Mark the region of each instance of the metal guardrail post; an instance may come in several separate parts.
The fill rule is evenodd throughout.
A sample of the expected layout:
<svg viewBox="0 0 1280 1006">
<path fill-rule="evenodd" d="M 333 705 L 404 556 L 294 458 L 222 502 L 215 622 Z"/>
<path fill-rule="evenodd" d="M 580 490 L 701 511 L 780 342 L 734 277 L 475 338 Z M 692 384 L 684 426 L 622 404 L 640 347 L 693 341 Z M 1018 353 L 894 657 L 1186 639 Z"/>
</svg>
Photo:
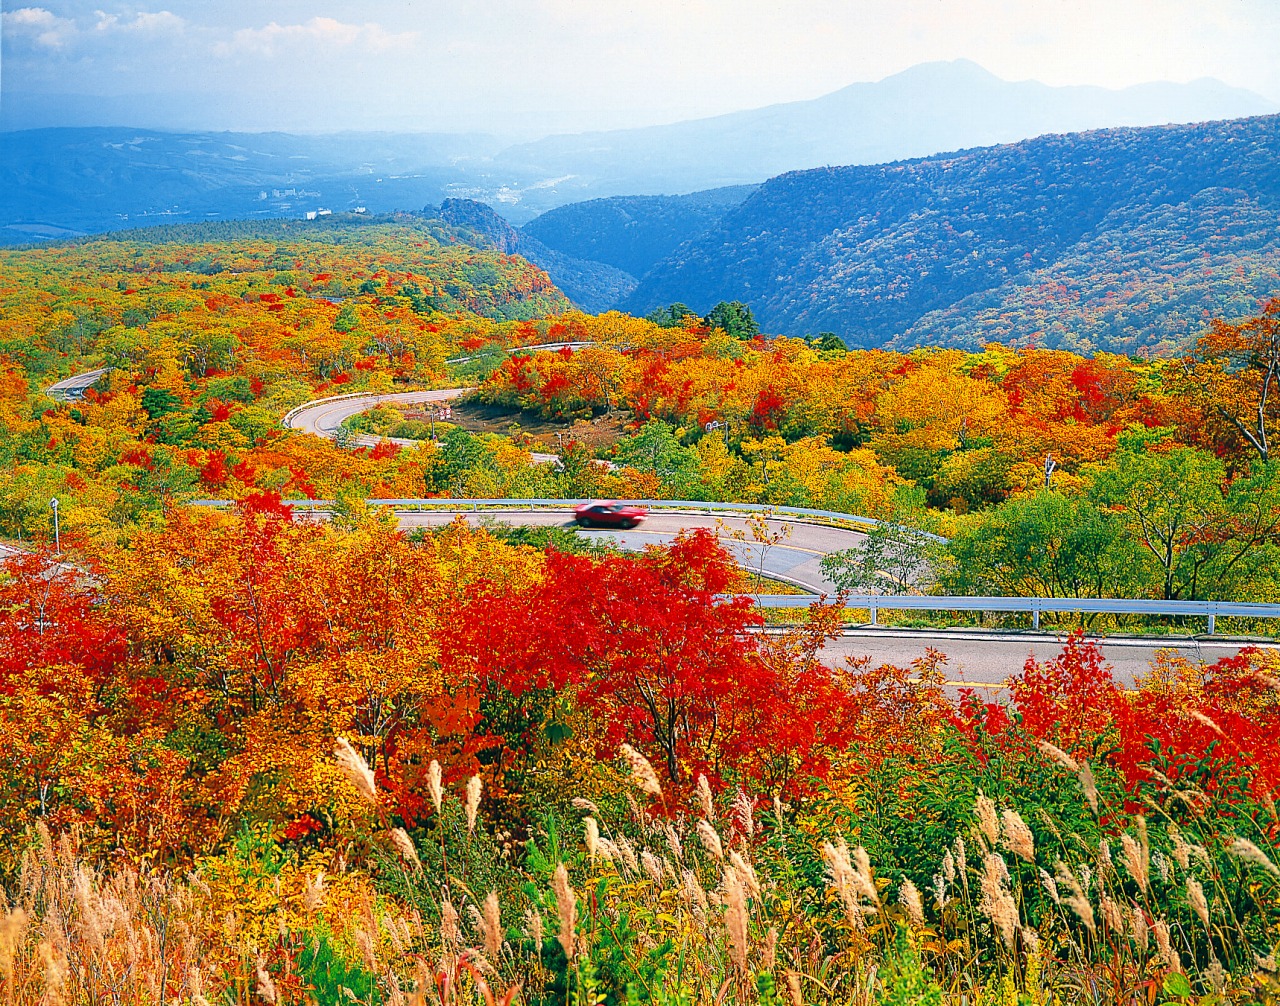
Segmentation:
<svg viewBox="0 0 1280 1006">
<path fill-rule="evenodd" d="M 1033 630 L 1039 631 L 1040 626 L 1040 617 L 1041 611 L 1039 598 L 1034 598 L 1032 604 L 1033 626 Z"/>
<path fill-rule="evenodd" d="M 872 597 L 870 605 L 870 621 L 871 625 L 878 625 L 878 611 L 876 602 L 874 597 Z"/>
<path fill-rule="evenodd" d="M 1215 631 L 1216 611 L 1216 604 L 1211 604 L 1208 611 L 1207 620 L 1207 635 L 1214 635 Z"/>
</svg>

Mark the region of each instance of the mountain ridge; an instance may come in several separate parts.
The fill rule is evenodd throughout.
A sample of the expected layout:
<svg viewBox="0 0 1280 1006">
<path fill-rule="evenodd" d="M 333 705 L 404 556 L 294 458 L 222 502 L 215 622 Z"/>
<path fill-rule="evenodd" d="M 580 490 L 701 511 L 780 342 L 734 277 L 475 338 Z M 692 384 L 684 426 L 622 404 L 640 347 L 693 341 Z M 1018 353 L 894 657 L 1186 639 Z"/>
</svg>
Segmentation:
<svg viewBox="0 0 1280 1006">
<path fill-rule="evenodd" d="M 623 194 L 647 194 L 679 179 L 703 189 L 753 182 L 789 171 L 831 165 L 867 164 L 921 157 L 944 151 L 994 145 L 1051 133 L 1078 132 L 1093 128 L 1208 121 L 1279 112 L 1280 106 L 1258 95 L 1206 77 L 1183 85 L 1157 81 L 1116 90 L 1088 85 L 1052 86 L 1036 81 L 1005 81 L 967 59 L 919 64 L 875 82 L 858 82 L 817 98 L 638 129 L 553 136 L 507 148 L 494 157 L 497 164 L 533 166 L 551 177 L 571 170 L 598 172 L 593 184 Z"/>
<path fill-rule="evenodd" d="M 851 345 L 980 344 L 989 338 L 1130 351 L 1168 346 L 1188 337 L 1203 317 L 1243 315 L 1280 285 L 1280 115 L 1184 126 L 1127 128 L 1045 136 L 1016 143 L 884 164 L 791 171 L 770 179 L 714 225 L 653 266 L 621 308 L 638 314 L 678 300 L 701 312 L 719 300 L 750 303 L 763 329 L 782 335 L 834 331 Z M 1063 305 L 1051 319 L 1034 313 L 1038 289 L 1058 286 L 1061 274 L 1090 311 Z M 1143 298 L 1157 290 L 1166 313 L 1158 319 Z M 1021 324 L 1004 323 L 1011 314 L 1025 316 Z M 956 306 L 967 300 L 975 314 Z"/>
<path fill-rule="evenodd" d="M 486 201 L 518 226 L 559 205 L 613 195 L 687 194 L 730 185 L 753 184 L 788 170 L 833 164 L 874 163 L 1132 119 L 1220 119 L 1276 109 L 1266 98 L 1207 79 L 1185 84 L 1155 83 L 1117 91 L 1091 87 L 1057 88 L 1031 81 L 1008 82 L 964 61 L 918 65 L 881 81 L 856 83 L 819 98 L 635 130 L 553 136 L 517 145 L 486 134 L 343 133 L 312 135 L 207 131 L 183 132 L 131 127 L 57 127 L 6 132 L 0 148 L 0 233 L 24 240 L 43 227 L 47 233 L 97 231 L 142 223 L 298 215 L 322 209 L 385 212 L 438 204 L 449 197 Z"/>
</svg>

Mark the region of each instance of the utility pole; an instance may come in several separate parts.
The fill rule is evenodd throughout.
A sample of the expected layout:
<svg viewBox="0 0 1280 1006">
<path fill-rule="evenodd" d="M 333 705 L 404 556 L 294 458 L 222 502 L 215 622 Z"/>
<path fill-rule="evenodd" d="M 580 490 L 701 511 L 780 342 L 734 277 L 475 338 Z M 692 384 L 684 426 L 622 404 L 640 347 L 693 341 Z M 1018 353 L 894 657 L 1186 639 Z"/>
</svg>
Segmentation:
<svg viewBox="0 0 1280 1006">
<path fill-rule="evenodd" d="M 50 506 L 52 511 L 55 535 L 55 554 L 59 557 L 61 553 L 60 546 L 59 503 L 57 497 L 51 499 Z"/>
<path fill-rule="evenodd" d="M 713 421 L 705 424 L 705 430 L 709 432 L 716 429 L 723 428 L 726 452 L 728 452 L 730 447 L 730 430 L 728 421 Z"/>
<path fill-rule="evenodd" d="M 435 425 L 437 418 L 443 420 L 447 420 L 451 419 L 451 406 L 440 403 L 431 402 L 426 404 L 426 409 L 429 416 L 431 427 L 431 437 L 432 441 L 437 441 L 437 437 Z"/>
<path fill-rule="evenodd" d="M 1044 465 L 1044 485 L 1046 489 L 1050 488 L 1051 475 L 1056 468 L 1056 462 L 1054 461 L 1051 452 L 1046 454 Z"/>
</svg>

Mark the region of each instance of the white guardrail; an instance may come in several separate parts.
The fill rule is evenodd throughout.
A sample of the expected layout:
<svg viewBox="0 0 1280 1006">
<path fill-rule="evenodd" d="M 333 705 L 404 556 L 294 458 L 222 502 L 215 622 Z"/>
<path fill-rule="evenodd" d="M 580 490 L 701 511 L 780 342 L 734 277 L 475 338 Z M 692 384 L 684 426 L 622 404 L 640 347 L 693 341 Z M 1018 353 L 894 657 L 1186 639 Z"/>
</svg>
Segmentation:
<svg viewBox="0 0 1280 1006">
<path fill-rule="evenodd" d="M 849 595 L 834 598 L 813 594 L 796 595 L 753 595 L 758 606 L 766 608 L 803 608 L 821 601 L 838 600 L 844 608 L 869 609 L 871 625 L 878 624 L 879 610 L 1031 612 L 1034 628 L 1039 629 L 1041 612 L 1096 613 L 1206 617 L 1208 634 L 1214 634 L 1216 617 L 1280 618 L 1280 604 L 1219 601 L 1190 601 L 1112 598 L 1075 598 L 937 595 Z M 705 501 L 636 499 L 619 502 L 661 510 L 707 513 L 754 513 L 871 528 L 883 523 L 877 519 L 828 510 L 758 504 Z M 480 513 L 490 510 L 531 509 L 570 509 L 591 499 L 500 499 L 420 498 L 416 499 L 368 499 L 363 502 L 373 506 L 387 506 L 400 510 L 431 510 Z M 298 499 L 282 501 L 295 509 L 327 510 L 337 505 L 335 500 Z M 189 506 L 228 507 L 235 502 L 228 500 L 192 500 Z M 934 540 L 946 542 L 941 536 L 918 532 Z"/>
<path fill-rule="evenodd" d="M 510 347 L 493 347 L 493 351 L 499 350 L 511 355 L 523 352 L 554 351 L 566 349 L 574 350 L 589 347 L 596 345 L 594 341 L 570 341 Z M 485 354 L 476 354 L 476 355 L 446 359 L 445 364 L 456 364 L 469 362 Z"/>
<path fill-rule="evenodd" d="M 1208 634 L 1214 634 L 1216 617 L 1280 618 L 1280 604 L 1245 602 L 1136 599 L 929 595 L 846 595 L 836 599 L 845 608 L 870 610 L 870 624 L 877 624 L 878 610 L 1029 612 L 1033 617 L 1033 627 L 1039 629 L 1041 612 L 1096 613 L 1206 617 Z M 818 599 L 812 595 L 755 595 L 757 605 L 768 608 L 788 608 L 807 607 Z"/>
</svg>

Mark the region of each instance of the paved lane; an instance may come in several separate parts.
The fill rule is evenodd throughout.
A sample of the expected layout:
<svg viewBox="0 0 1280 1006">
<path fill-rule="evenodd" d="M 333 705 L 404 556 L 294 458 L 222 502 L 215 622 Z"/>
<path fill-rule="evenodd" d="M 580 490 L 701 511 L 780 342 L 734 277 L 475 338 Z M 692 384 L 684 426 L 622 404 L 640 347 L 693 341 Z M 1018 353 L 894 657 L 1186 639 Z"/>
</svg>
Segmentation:
<svg viewBox="0 0 1280 1006">
<path fill-rule="evenodd" d="M 85 392 L 109 372 L 111 368 L 102 368 L 71 376 L 56 383 L 45 389 L 45 394 L 50 397 L 64 401 L 77 401 L 84 397 Z"/>
<path fill-rule="evenodd" d="M 322 400 L 299 407 L 286 414 L 283 421 L 284 426 L 328 439 L 334 439 L 344 419 L 369 410 L 379 405 L 420 405 L 433 402 L 446 402 L 461 396 L 471 389 L 465 388 L 454 388 L 398 393 L 357 395 L 352 397 Z M 375 445 L 383 439 L 375 436 L 365 435 L 356 438 L 357 443 L 367 446 Z M 421 441 L 393 438 L 386 438 L 402 446 L 418 446 Z"/>
<path fill-rule="evenodd" d="M 993 686 L 1021 670 L 1029 655 L 1043 662 L 1060 652 L 1065 635 L 928 629 L 851 629 L 827 644 L 823 651 L 824 662 L 833 667 L 848 658 L 870 656 L 874 662 L 905 666 L 923 655 L 929 646 L 947 655 L 947 679 L 953 683 Z M 1248 645 L 1280 650 L 1280 642 L 1253 642 L 1225 639 L 1110 636 L 1094 638 L 1100 643 L 1105 661 L 1112 666 L 1116 679 L 1125 685 L 1132 685 L 1138 675 L 1147 673 L 1159 650 L 1171 650 L 1198 662 L 1212 663 L 1225 656 L 1232 656 Z"/>
<path fill-rule="evenodd" d="M 745 518 L 729 516 L 719 518 L 694 512 L 655 511 L 641 527 L 629 530 L 577 529 L 583 536 L 610 541 L 624 549 L 641 550 L 645 545 L 670 543 L 682 529 L 704 528 L 714 531 L 739 564 L 750 570 L 760 569 L 762 555 L 764 573 L 817 593 L 834 593 L 835 585 L 821 573 L 819 562 L 827 552 L 854 547 L 865 540 L 865 535 L 857 531 L 797 521 L 767 520 L 769 532 L 790 533 L 778 545 L 763 547 L 752 540 L 750 526 Z M 486 521 L 533 526 L 573 526 L 572 510 L 566 508 L 529 511 L 488 510 L 477 514 L 465 511 L 397 512 L 402 527 L 440 526 L 448 523 L 460 514 L 473 524 L 482 524 Z M 735 531 L 747 540 L 734 540 Z"/>
</svg>

